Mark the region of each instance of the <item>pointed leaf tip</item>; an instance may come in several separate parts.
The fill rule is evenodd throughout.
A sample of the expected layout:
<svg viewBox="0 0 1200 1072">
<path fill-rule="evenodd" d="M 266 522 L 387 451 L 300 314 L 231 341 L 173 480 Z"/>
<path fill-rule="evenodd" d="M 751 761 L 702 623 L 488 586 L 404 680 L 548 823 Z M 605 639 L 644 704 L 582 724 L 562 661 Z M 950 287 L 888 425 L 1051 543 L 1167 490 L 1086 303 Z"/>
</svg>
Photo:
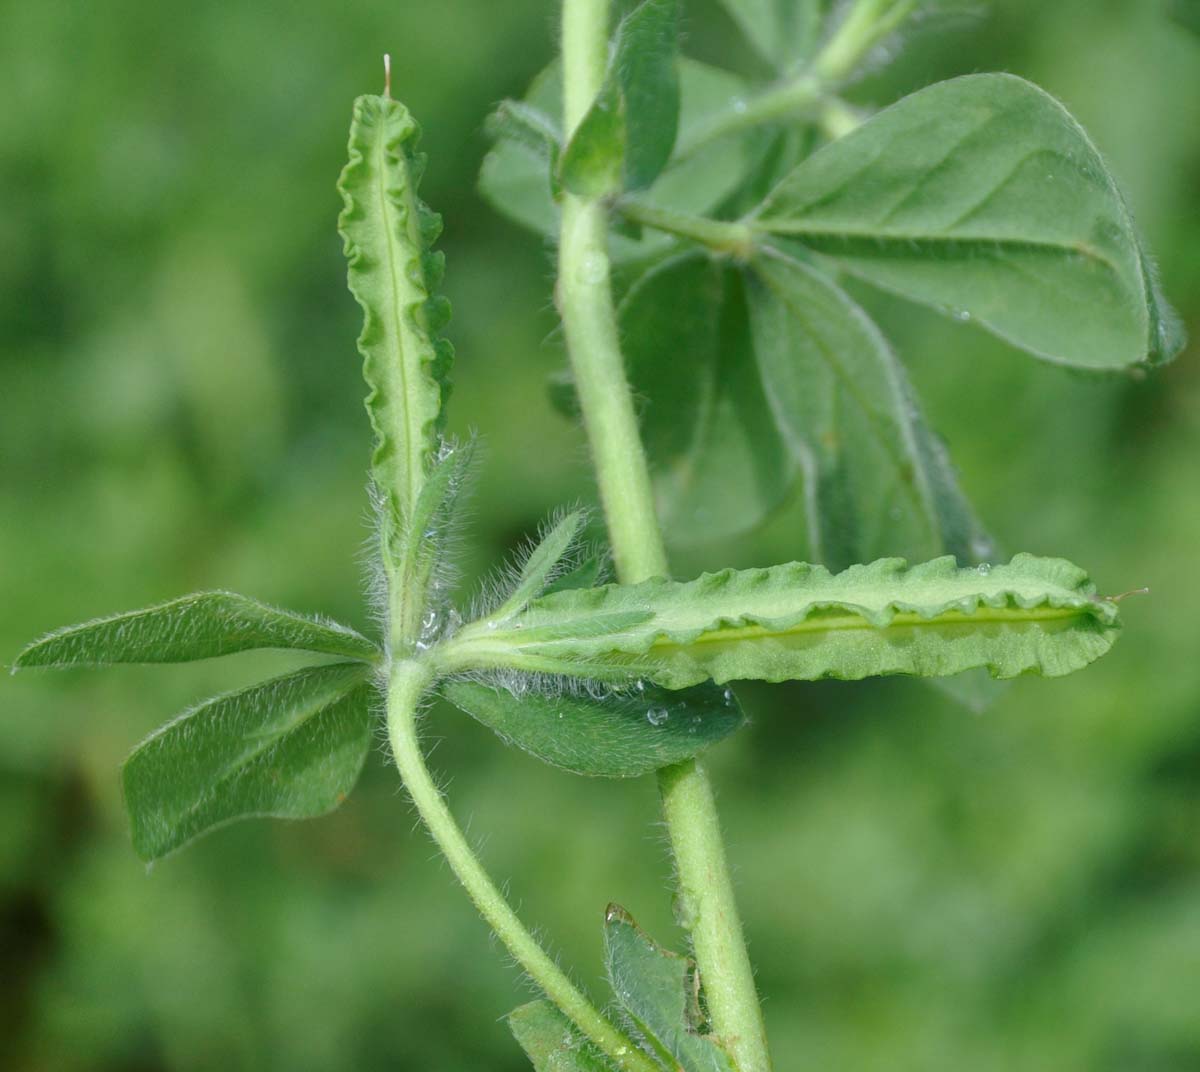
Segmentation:
<svg viewBox="0 0 1200 1072">
<path fill-rule="evenodd" d="M 1049 361 L 1086 368 L 1114 370 L 1169 360 L 1183 344 L 1177 319 L 1163 300 L 1122 194 L 1089 137 L 1058 101 L 1027 81 L 1008 74 L 978 74 L 938 83 L 909 95 L 803 161 L 773 191 L 754 218 L 757 229 L 801 243 L 870 283 L 982 326 L 1016 346 Z"/>
</svg>

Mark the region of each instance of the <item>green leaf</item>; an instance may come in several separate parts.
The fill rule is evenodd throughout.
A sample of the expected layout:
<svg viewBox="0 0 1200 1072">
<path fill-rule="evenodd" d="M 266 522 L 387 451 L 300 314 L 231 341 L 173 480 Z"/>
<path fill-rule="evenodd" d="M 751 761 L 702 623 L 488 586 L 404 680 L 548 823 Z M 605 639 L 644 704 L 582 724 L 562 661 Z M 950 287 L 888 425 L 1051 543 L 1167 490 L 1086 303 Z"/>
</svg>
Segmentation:
<svg viewBox="0 0 1200 1072">
<path fill-rule="evenodd" d="M 101 618 L 52 632 L 29 646 L 15 659 L 14 668 L 92 666 L 134 663 L 163 663 L 193 661 L 259 648 L 299 649 L 374 663 L 380 653 L 374 644 L 350 628 L 327 620 L 307 617 L 230 592 L 214 591 L 185 596 L 144 609 Z"/>
<path fill-rule="evenodd" d="M 364 312 L 364 324 L 358 343 L 369 392 L 365 401 L 376 437 L 371 469 L 374 482 L 384 499 L 382 545 L 386 561 L 416 501 L 429 464 L 436 454 L 452 350 L 438 335 L 449 313 L 444 300 L 434 296 L 442 274 L 442 257 L 430 248 L 440 232 L 441 220 L 417 198 L 417 186 L 425 161 L 415 151 L 420 129 L 404 105 L 385 97 L 366 95 L 355 100 L 349 142 L 349 159 L 337 184 L 345 205 L 338 222 L 348 264 L 348 287 Z"/>
<path fill-rule="evenodd" d="M 438 651 L 443 670 L 508 669 L 562 673 L 613 680 L 642 676 L 674 689 L 705 681 L 850 679 L 889 674 L 947 676 L 980 666 L 1002 679 L 1030 671 L 1056 677 L 1081 668 L 1109 651 L 1118 633 L 1117 604 L 1097 597 L 1085 573 L 1067 561 L 1020 554 L 1007 565 L 959 568 L 949 556 L 909 568 L 901 559 L 885 559 L 832 574 L 823 567 L 798 563 L 744 571 L 726 570 L 683 583 L 657 578 L 631 586 L 612 585 L 545 596 L 499 627 L 476 621 L 460 630 Z"/>
<path fill-rule="evenodd" d="M 562 186 L 572 192 L 585 197 L 605 197 L 622 189 L 625 163 L 626 126 L 623 111 L 623 102 L 617 80 L 609 75 L 592 105 L 565 148 L 560 163 L 558 179 Z"/>
<path fill-rule="evenodd" d="M 799 61 L 810 55 L 817 41 L 821 26 L 824 5 L 821 0 L 720 0 L 758 54 L 779 73 L 783 73 Z"/>
<path fill-rule="evenodd" d="M 791 237 L 871 283 L 964 319 L 972 319 L 1010 342 L 1048 360 L 1094 369 L 1114 369 L 1170 359 L 1183 344 L 1178 323 L 1160 296 L 1121 194 L 1085 133 L 1058 102 L 1030 83 L 1007 74 L 961 77 L 923 89 L 869 119 L 855 131 L 823 148 L 792 171 L 761 206 L 753 225 L 764 232 Z"/>
<path fill-rule="evenodd" d="M 573 546 L 577 543 L 586 521 L 585 511 L 572 511 L 564 516 L 547 530 L 525 560 L 513 589 L 502 605 L 490 616 L 496 620 L 502 620 L 521 610 L 534 598 L 542 593 L 556 577 L 562 574 L 561 565 Z"/>
<path fill-rule="evenodd" d="M 990 544 L 961 491 L 944 448 L 927 427 L 903 369 L 875 324 L 845 293 L 821 273 L 792 258 L 769 251 L 755 259 L 748 274 L 748 293 L 754 348 L 765 394 L 782 437 L 805 476 L 810 557 L 834 569 L 890 555 L 918 559 L 950 553 L 965 563 L 980 559 Z"/>
<path fill-rule="evenodd" d="M 635 395 L 643 401 L 640 418 L 643 441 L 652 464 L 659 515 L 671 543 L 686 544 L 725 537 L 753 528 L 785 499 L 795 480 L 796 468 L 781 438 L 759 380 L 748 333 L 743 282 L 736 271 L 699 253 L 690 253 L 664 262 L 635 283 L 617 310 L 629 377 Z"/>
<path fill-rule="evenodd" d="M 553 580 L 546 586 L 545 593 L 563 590 L 594 587 L 605 579 L 608 567 L 608 553 L 597 553 L 590 555 L 575 568 Z"/>
<path fill-rule="evenodd" d="M 612 1067 L 599 1052 L 552 1003 L 546 1000 L 538 1000 L 521 1006 L 508 1015 L 507 1020 L 514 1036 L 532 1062 L 535 1072 L 611 1072 Z"/>
<path fill-rule="evenodd" d="M 556 200 L 561 191 L 556 177 L 561 149 L 561 126 L 546 112 L 523 101 L 505 100 L 496 108 L 485 123 L 485 131 L 491 140 L 513 142 L 544 162 L 551 194 Z"/>
<path fill-rule="evenodd" d="M 619 23 L 605 80 L 592 106 L 580 122 L 563 152 L 559 169 L 563 186 L 582 196 L 605 196 L 621 189 L 636 190 L 650 186 L 664 168 L 672 152 L 679 125 L 680 95 L 678 68 L 679 0 L 645 0 Z"/>
<path fill-rule="evenodd" d="M 639 929 L 627 911 L 618 905 L 610 904 L 606 912 L 604 929 L 606 970 L 614 993 L 638 1030 L 661 1058 L 685 1072 L 735 1072 L 735 1067 L 727 1053 L 713 1040 L 700 1035 L 695 1006 L 695 969 L 687 959 L 664 950 Z"/>
<path fill-rule="evenodd" d="M 644 681 L 624 691 L 596 697 L 566 692 L 554 696 L 531 691 L 516 695 L 505 689 L 464 680 L 449 680 L 440 687 L 445 698 L 511 743 L 548 763 L 580 775 L 608 777 L 635 777 L 689 758 L 736 731 L 745 719 L 731 690 L 706 683 L 684 690 L 670 691 Z"/>
<path fill-rule="evenodd" d="M 485 157 L 479 179 L 481 194 L 502 214 L 541 235 L 555 239 L 558 232 L 558 208 L 552 194 L 552 181 L 544 152 L 523 136 L 514 138 L 503 126 L 495 129 L 500 139 Z M 747 139 L 728 139 L 690 154 L 686 159 L 673 159 L 652 186 L 639 197 L 654 206 L 695 214 L 709 211 L 742 182 L 754 157 Z M 681 96 L 678 140 L 681 145 L 705 127 L 713 114 L 729 110 L 730 102 L 745 95 L 745 85 L 732 74 L 685 58 L 678 62 Z M 522 102 L 538 113 L 538 123 L 556 132 L 561 132 L 561 69 L 556 62 L 537 75 Z M 614 234 L 610 252 L 617 262 L 643 257 L 670 246 L 673 240 L 661 233 L 649 232 L 640 241 Z"/>
<path fill-rule="evenodd" d="M 361 664 L 344 663 L 307 669 L 210 700 L 162 727 L 136 748 L 123 767 L 124 792 L 136 851 L 146 860 L 158 859 L 217 826 L 248 817 L 310 818 L 335 809 L 354 786 L 371 745 L 372 731 L 370 670 Z"/>
</svg>

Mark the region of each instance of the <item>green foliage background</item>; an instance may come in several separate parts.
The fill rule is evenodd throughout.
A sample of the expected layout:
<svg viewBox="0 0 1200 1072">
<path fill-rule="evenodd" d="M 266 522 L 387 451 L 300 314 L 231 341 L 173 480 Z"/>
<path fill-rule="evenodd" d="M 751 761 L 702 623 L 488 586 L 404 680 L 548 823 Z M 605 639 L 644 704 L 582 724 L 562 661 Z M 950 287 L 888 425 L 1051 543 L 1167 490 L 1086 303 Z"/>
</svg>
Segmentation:
<svg viewBox="0 0 1200 1072">
<path fill-rule="evenodd" d="M 223 4 L 14 0 L 0 9 L 0 248 L 0 653 L 60 624 L 217 585 L 369 627 L 360 593 L 368 435 L 354 343 L 360 315 L 344 289 L 335 191 L 352 96 L 380 85 L 379 53 L 393 52 L 395 90 L 425 123 L 431 162 L 423 193 L 446 218 L 447 281 L 459 358 L 449 426 L 485 443 L 463 562 L 469 580 L 513 547 L 555 505 L 593 497 L 581 433 L 554 414 L 544 384 L 561 360 L 548 299 L 549 253 L 483 205 L 474 188 L 489 105 L 521 91 L 553 51 L 555 7 L 546 0 Z M 1152 596 L 1126 604 L 1127 633 L 1109 658 L 1071 679 L 1018 681 L 980 718 L 920 684 L 902 681 L 745 688 L 754 724 L 711 756 L 779 1068 L 1176 1071 L 1200 1067 L 1200 581 L 1200 370 L 1194 349 L 1148 380 L 1086 377 L 1037 363 L 976 330 L 863 292 L 898 346 L 979 510 L 1006 549 L 1064 555 L 1089 567 L 1106 592 L 1150 585 Z M 345 808 L 312 824 L 242 823 L 145 873 L 129 845 L 116 772 L 132 744 L 195 699 L 294 664 L 284 657 L 243 656 L 219 664 L 6 678 L 0 703 L 0 1066 L 16 1069 L 521 1069 L 524 1062 L 500 1020 L 527 992 L 419 831 L 380 750 Z M 1150 0 L 1000 0 L 972 16 L 927 25 L 893 68 L 855 88 L 855 100 L 880 104 L 939 77 L 1000 68 L 1031 78 L 1068 104 L 1107 156 L 1160 263 L 1167 293 L 1200 336 L 1200 44 Z M 469 719 L 438 708 L 426 724 L 455 806 L 520 905 L 589 986 L 601 980 L 601 911 L 616 899 L 662 942 L 675 941 L 653 783 L 580 780 L 510 751 Z M 779 524 L 761 539 L 681 552 L 677 571 L 791 559 L 797 541 Z M 714 3 L 689 3 L 687 51 L 712 60 L 741 47 Z"/>
</svg>

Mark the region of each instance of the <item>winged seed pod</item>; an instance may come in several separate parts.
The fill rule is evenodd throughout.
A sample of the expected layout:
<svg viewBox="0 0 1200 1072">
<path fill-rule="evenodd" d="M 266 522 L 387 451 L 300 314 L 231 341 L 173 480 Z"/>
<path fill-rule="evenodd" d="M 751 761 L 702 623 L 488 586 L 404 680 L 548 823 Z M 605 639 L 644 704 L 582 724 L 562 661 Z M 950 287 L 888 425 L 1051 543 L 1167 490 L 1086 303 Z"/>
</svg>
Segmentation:
<svg viewBox="0 0 1200 1072">
<path fill-rule="evenodd" d="M 1110 650 L 1119 630 L 1115 601 L 1098 598 L 1085 572 L 1067 561 L 1021 554 L 1006 565 L 960 569 L 949 555 L 911 568 L 901 559 L 885 559 L 832 574 L 823 567 L 797 563 L 747 571 L 725 570 L 682 583 L 656 578 L 639 584 L 552 593 L 503 622 L 474 622 L 448 641 L 438 659 L 446 671 L 493 667 L 571 674 L 617 681 L 640 675 L 672 689 L 705 681 L 851 679 L 892 673 L 938 678 L 985 666 L 996 678 L 1032 672 L 1055 677 L 1081 668 Z"/>
</svg>

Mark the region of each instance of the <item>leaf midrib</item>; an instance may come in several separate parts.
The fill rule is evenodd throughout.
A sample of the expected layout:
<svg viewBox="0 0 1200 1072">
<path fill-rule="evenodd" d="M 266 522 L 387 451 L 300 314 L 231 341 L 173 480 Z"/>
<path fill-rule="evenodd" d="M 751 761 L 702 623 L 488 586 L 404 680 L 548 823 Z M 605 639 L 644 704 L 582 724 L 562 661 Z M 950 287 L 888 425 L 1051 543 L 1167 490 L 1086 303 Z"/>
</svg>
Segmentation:
<svg viewBox="0 0 1200 1072">
<path fill-rule="evenodd" d="M 751 228 L 764 233 L 826 241 L 858 242 L 878 248 L 882 246 L 975 246 L 993 250 L 999 247 L 1010 250 L 1055 254 L 1059 256 L 1081 256 L 1098 263 L 1118 278 L 1122 276 L 1115 263 L 1096 248 L 1081 242 L 1061 242 L 1031 238 L 1015 238 L 993 235 L 942 235 L 918 232 L 902 232 L 885 228 L 877 229 L 847 227 L 811 226 L 795 220 L 762 218 L 746 221 Z"/>
</svg>

